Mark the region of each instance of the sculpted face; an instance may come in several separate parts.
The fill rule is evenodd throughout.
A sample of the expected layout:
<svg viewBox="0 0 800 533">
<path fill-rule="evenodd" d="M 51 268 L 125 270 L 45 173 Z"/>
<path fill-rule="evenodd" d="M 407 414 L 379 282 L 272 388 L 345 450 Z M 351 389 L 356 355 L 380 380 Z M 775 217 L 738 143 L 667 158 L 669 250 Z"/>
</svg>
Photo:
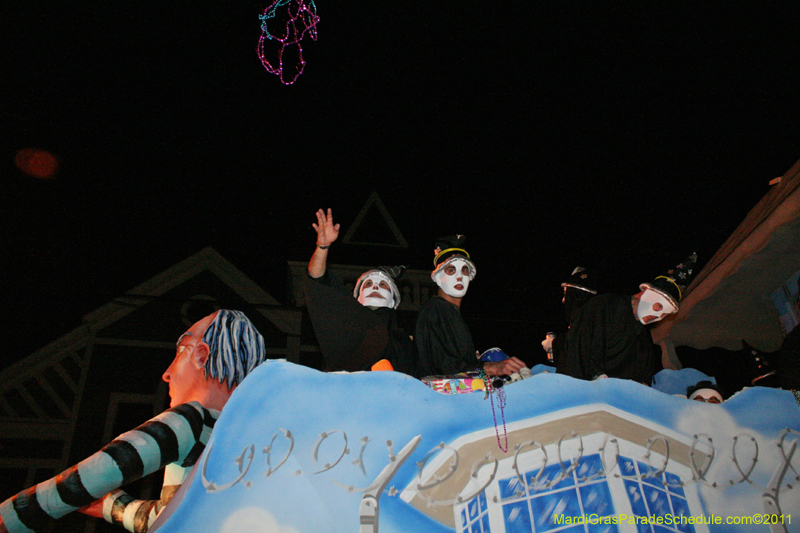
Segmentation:
<svg viewBox="0 0 800 533">
<path fill-rule="evenodd" d="M 445 266 L 436 273 L 434 280 L 446 295 L 456 298 L 463 298 L 467 292 L 470 280 L 470 270 L 466 261 L 460 259 L 456 259 Z"/>
<path fill-rule="evenodd" d="M 636 311 L 637 319 L 644 325 L 660 321 L 668 315 L 677 312 L 677 308 L 665 297 L 657 292 L 650 289 L 645 289 L 639 296 L 639 300 Z"/>
<path fill-rule="evenodd" d="M 215 318 L 218 313 L 213 313 L 194 324 L 178 339 L 176 356 L 161 378 L 169 384 L 169 392 L 171 401 L 170 408 L 193 400 L 197 400 L 205 390 L 208 385 L 204 371 L 205 357 L 199 362 L 200 350 L 204 350 L 207 356 L 208 345 L 202 342 L 202 337 L 208 327 Z"/>
<path fill-rule="evenodd" d="M 385 276 L 377 272 L 372 272 L 362 282 L 357 300 L 364 306 L 373 307 L 393 307 L 393 297 L 390 285 L 387 281 Z"/>
</svg>

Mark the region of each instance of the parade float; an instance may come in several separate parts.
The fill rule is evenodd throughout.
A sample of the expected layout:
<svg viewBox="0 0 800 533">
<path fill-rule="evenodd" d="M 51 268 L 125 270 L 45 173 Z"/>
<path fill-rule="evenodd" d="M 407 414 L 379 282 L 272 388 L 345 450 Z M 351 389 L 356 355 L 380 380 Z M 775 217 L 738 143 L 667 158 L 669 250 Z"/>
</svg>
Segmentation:
<svg viewBox="0 0 800 533">
<path fill-rule="evenodd" d="M 219 420 L 209 443 L 193 474 L 159 518 L 152 532 L 406 532 L 681 531 L 800 531 L 795 511 L 800 509 L 798 437 L 800 430 L 800 406 L 790 391 L 758 387 L 744 390 L 722 404 L 709 404 L 680 398 L 628 380 L 607 379 L 584 381 L 545 372 L 487 393 L 443 394 L 410 377 L 395 372 L 323 373 L 287 362 L 264 363 L 237 389 Z"/>
</svg>

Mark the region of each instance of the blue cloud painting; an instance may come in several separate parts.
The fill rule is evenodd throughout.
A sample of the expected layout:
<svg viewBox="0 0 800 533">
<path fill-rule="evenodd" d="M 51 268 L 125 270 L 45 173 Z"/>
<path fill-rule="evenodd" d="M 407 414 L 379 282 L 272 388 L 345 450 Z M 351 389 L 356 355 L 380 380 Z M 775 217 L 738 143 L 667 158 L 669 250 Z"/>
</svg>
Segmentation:
<svg viewBox="0 0 800 533">
<path fill-rule="evenodd" d="M 436 532 L 647 531 L 658 532 L 753 531 L 756 519 L 760 530 L 800 532 L 800 514 L 792 524 L 787 515 L 800 509 L 800 452 L 795 452 L 800 431 L 800 407 L 791 392 L 757 387 L 745 390 L 717 406 L 675 397 L 630 381 L 610 379 L 588 382 L 546 372 L 509 385 L 487 398 L 483 391 L 452 395 L 438 394 L 416 379 L 395 372 L 325 373 L 278 360 L 263 364 L 242 383 L 224 409 L 203 456 L 193 474 L 156 523 L 159 533 L 184 532 L 349 532 Z"/>
</svg>

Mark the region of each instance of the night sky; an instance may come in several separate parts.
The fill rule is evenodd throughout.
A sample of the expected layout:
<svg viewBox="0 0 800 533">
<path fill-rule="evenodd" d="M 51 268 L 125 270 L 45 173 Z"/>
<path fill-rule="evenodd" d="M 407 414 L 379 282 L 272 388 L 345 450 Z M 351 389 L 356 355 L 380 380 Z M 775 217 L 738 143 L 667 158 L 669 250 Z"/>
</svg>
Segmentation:
<svg viewBox="0 0 800 533">
<path fill-rule="evenodd" d="M 289 87 L 262 67 L 256 53 L 263 2 L 48 3 L 15 1 L 0 6 L 0 35 L 4 62 L 0 84 L 0 191 L 4 204 L 2 290 L 5 345 L 0 367 L 20 359 L 79 325 L 80 317 L 205 247 L 212 246 L 278 299 L 286 302 L 286 260 L 305 261 L 314 249 L 313 212 L 327 206 L 347 229 L 373 190 L 378 193 L 411 246 L 400 260 L 413 268 L 429 269 L 436 236 L 465 233 L 479 272 L 465 301 L 464 314 L 476 321 L 489 316 L 518 322 L 520 334 L 538 340 L 561 319 L 560 284 L 576 264 L 602 270 L 611 290 L 629 293 L 696 250 L 703 265 L 768 189 L 770 180 L 785 173 L 800 156 L 800 18 L 782 4 L 706 7 L 697 2 L 586 3 L 465 1 L 318 1 L 318 41 L 304 41 L 305 72 Z M 61 163 L 55 179 L 35 179 L 14 167 L 16 151 L 32 147 L 51 151 Z M 478 348 L 520 344 L 516 339 L 491 339 Z"/>
</svg>

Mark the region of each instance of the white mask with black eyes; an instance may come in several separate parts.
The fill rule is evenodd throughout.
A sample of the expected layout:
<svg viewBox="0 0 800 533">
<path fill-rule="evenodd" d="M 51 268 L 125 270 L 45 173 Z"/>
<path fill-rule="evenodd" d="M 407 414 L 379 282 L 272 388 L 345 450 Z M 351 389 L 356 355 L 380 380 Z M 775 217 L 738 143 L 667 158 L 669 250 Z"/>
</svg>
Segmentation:
<svg viewBox="0 0 800 533">
<path fill-rule="evenodd" d="M 637 318 L 644 325 L 660 321 L 666 316 L 677 311 L 676 307 L 665 297 L 657 292 L 647 288 L 640 296 L 639 302 L 637 308 Z"/>
<path fill-rule="evenodd" d="M 357 300 L 364 306 L 371 307 L 393 307 L 393 296 L 390 286 L 386 280 L 386 277 L 376 272 L 372 272 L 363 279 Z"/>
<path fill-rule="evenodd" d="M 434 276 L 434 280 L 444 293 L 455 298 L 463 298 L 468 289 L 470 278 L 470 273 L 468 264 L 463 260 L 457 259 L 442 267 Z"/>
</svg>

